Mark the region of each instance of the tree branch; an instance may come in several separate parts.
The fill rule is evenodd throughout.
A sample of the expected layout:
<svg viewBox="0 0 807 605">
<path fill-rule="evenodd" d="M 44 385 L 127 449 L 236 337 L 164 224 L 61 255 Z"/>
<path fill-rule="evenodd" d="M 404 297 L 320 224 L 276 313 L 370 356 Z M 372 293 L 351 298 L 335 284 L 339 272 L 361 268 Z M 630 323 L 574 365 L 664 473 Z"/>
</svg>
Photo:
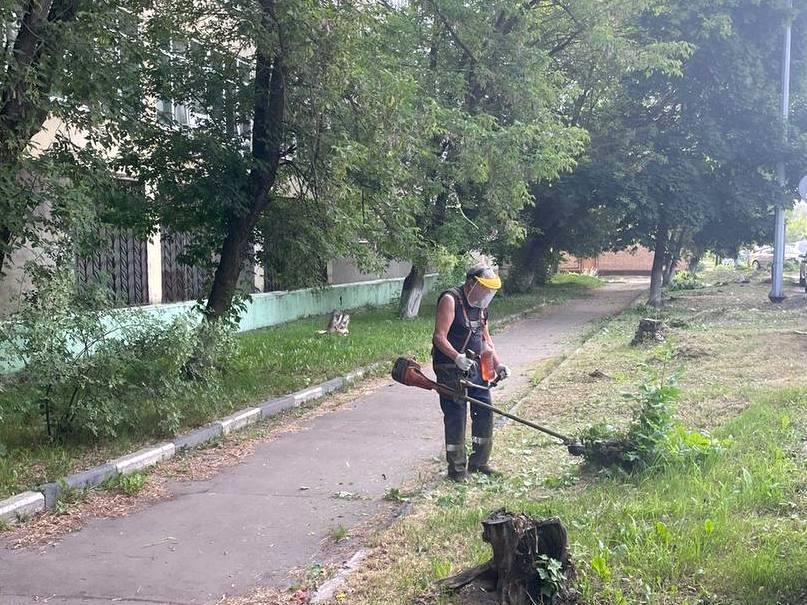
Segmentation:
<svg viewBox="0 0 807 605">
<path fill-rule="evenodd" d="M 467 45 L 462 40 L 444 15 L 440 12 L 439 8 L 434 0 L 430 0 L 436 16 L 440 19 L 451 37 L 464 53 L 472 65 L 477 65 L 477 59 Z"/>
</svg>

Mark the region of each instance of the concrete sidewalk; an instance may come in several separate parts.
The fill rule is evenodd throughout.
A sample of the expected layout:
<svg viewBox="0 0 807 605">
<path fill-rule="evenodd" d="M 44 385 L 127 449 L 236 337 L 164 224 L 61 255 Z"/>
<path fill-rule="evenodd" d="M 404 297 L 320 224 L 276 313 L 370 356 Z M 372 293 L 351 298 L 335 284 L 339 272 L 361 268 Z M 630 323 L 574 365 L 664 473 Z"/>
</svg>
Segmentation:
<svg viewBox="0 0 807 605">
<path fill-rule="evenodd" d="M 172 498 L 124 518 L 95 520 L 46 551 L 0 549 L 0 604 L 93 602 L 198 604 L 215 602 L 225 595 L 241 594 L 257 585 L 283 585 L 289 570 L 318 561 L 328 532 L 339 525 L 350 529 L 395 506 L 381 499 L 386 489 L 399 486 L 411 477 L 412 469 L 433 455 L 442 456 L 442 423 L 436 395 L 390 383 L 331 413 L 310 420 L 303 431 L 285 434 L 259 445 L 255 454 L 240 465 L 225 470 L 211 480 L 171 484 Z M 597 290 L 591 298 L 572 301 L 537 317 L 516 322 L 494 336 L 501 358 L 515 370 L 512 379 L 493 396 L 500 403 L 528 384 L 527 368 L 539 360 L 574 350 L 575 340 L 590 322 L 627 307 L 646 286 L 633 280 L 610 283 Z M 333 498 L 340 491 L 355 493 L 360 499 Z"/>
</svg>

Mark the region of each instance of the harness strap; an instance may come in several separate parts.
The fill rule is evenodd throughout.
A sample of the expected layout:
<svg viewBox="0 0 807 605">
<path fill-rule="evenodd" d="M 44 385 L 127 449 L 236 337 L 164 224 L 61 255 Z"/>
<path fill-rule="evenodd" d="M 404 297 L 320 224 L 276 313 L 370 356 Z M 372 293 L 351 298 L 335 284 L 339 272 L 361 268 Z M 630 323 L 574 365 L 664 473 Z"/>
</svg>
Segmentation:
<svg viewBox="0 0 807 605">
<path fill-rule="evenodd" d="M 465 340 L 461 348 L 460 352 L 465 353 L 466 348 L 473 334 L 473 330 L 468 315 L 467 310 L 465 304 L 463 292 L 459 292 L 460 299 L 459 300 L 461 309 L 463 314 L 465 327 L 466 327 L 467 333 Z"/>
</svg>

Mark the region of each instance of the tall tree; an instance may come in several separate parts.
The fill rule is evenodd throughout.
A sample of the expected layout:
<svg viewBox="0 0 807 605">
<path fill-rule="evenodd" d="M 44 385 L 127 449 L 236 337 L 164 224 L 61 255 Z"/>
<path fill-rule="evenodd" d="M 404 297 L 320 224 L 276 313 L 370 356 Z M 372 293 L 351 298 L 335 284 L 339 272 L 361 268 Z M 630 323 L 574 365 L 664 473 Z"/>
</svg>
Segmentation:
<svg viewBox="0 0 807 605">
<path fill-rule="evenodd" d="M 402 242 L 405 248 L 392 251 L 414 265 L 401 293 L 401 315 L 412 318 L 418 313 L 426 267 L 436 262 L 453 263 L 470 251 L 491 252 L 494 240 L 514 242 L 524 235 L 518 213 L 531 202 L 529 182 L 552 178 L 571 167 L 587 141 L 585 131 L 563 120 L 558 111 L 565 84 L 551 56 L 565 43 L 552 32 L 564 11 L 560 3 L 523 3 L 510 0 L 459 2 L 455 0 L 423 0 L 414 2 L 391 18 L 397 29 L 396 44 L 407 51 L 399 54 L 399 71 L 411 74 L 417 85 L 415 112 L 419 136 L 406 160 L 411 177 L 397 187 L 409 199 L 408 211 L 412 213 L 415 238 Z"/>
<path fill-rule="evenodd" d="M 189 6 L 183 2 L 166 2 L 146 21 L 146 37 L 155 55 L 161 51 L 163 58 L 153 61 L 144 83 L 151 97 L 159 100 L 158 111 L 150 110 L 141 117 L 145 128 L 121 152 L 119 166 L 149 183 L 152 189 L 143 218 L 148 224 L 193 235 L 190 255 L 198 262 L 210 263 L 214 272 L 206 309 L 208 318 L 215 319 L 230 313 L 240 273 L 246 261 L 255 256 L 281 273 L 293 266 L 295 285 L 307 285 L 321 280 L 321 261 L 341 254 L 358 256 L 369 265 L 379 257 L 371 247 L 360 244 L 374 227 L 367 204 L 392 203 L 392 190 L 385 185 L 360 187 L 360 178 L 370 176 L 353 166 L 372 167 L 374 158 L 391 155 L 391 146 L 379 147 L 391 112 L 396 110 L 397 78 L 369 72 L 373 57 L 369 50 L 381 8 L 347 3 L 312 3 L 305 0 L 275 0 L 228 2 L 208 0 Z"/>
<path fill-rule="evenodd" d="M 786 153 L 777 114 L 779 74 L 777 70 L 785 12 L 780 2 L 671 3 L 670 13 L 657 16 L 649 23 L 660 31 L 677 31 L 676 35 L 686 37 L 697 48 L 685 65 L 682 77 L 665 81 L 646 79 L 636 83 L 637 101 L 647 106 L 649 99 L 658 99 L 645 114 L 649 121 L 662 122 L 667 128 L 645 127 L 647 147 L 662 159 L 665 173 L 681 172 L 674 189 L 663 187 L 647 197 L 648 206 L 655 216 L 655 227 L 648 229 L 643 237 L 664 259 L 654 264 L 650 304 L 661 304 L 658 267 L 668 266 L 680 252 L 680 232 L 684 228 L 699 245 L 719 250 L 733 249 L 757 237 L 767 222 L 764 217 L 770 205 L 783 203 L 786 195 L 775 185 L 773 166 L 777 158 Z M 641 176 L 646 181 L 655 178 L 651 170 Z M 725 229 L 725 225 L 733 225 L 732 232 Z"/>
<path fill-rule="evenodd" d="M 556 34 L 561 42 L 554 58 L 569 84 L 562 112 L 569 123 L 584 128 L 589 132 L 591 141 L 575 169 L 554 181 L 535 182 L 530 186 L 536 203 L 525 211 L 523 219 L 527 236 L 517 249 L 504 247 L 499 254 L 513 261 L 506 285 L 509 290 L 525 292 L 536 283 L 542 283 L 557 265 L 562 251 L 589 257 L 618 244 L 618 220 L 634 201 L 635 193 L 628 178 L 636 170 L 637 158 L 632 155 L 633 133 L 626 127 L 618 127 L 624 120 L 625 103 L 623 88 L 628 78 L 657 73 L 673 76 L 680 73 L 682 62 L 689 54 L 689 44 L 669 36 L 661 36 L 642 25 L 644 16 L 665 9 L 665 2 L 640 2 L 624 0 L 608 3 L 579 1 L 566 6 L 567 18 L 561 22 Z"/>
</svg>

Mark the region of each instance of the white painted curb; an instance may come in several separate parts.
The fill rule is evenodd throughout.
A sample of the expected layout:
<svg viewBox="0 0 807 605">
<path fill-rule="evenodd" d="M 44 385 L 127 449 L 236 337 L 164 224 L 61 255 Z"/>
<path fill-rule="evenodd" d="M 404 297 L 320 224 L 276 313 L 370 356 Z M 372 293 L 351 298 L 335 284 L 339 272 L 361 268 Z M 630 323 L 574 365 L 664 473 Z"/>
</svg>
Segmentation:
<svg viewBox="0 0 807 605">
<path fill-rule="evenodd" d="M 309 390 L 298 392 L 293 395 L 295 402 L 302 403 L 310 400 L 315 399 L 322 397 L 323 393 L 322 387 L 318 386 Z"/>
<path fill-rule="evenodd" d="M 21 518 L 41 512 L 54 505 L 59 496 L 58 482 L 53 482 L 40 486 L 43 492 L 27 491 L 0 501 L 0 520 L 11 523 L 16 522 Z M 125 456 L 118 458 L 79 474 L 84 475 L 108 466 L 113 467 L 118 475 L 127 475 L 154 465 L 161 461 L 172 458 L 177 450 L 176 445 L 170 442 L 146 448 Z M 321 398 L 375 371 L 386 363 L 380 362 L 354 371 L 343 377 L 337 378 L 322 384 L 327 385 L 338 380 L 343 381 L 336 386 L 329 387 L 327 391 L 322 385 L 269 401 L 263 406 L 284 400 L 294 401 L 294 407 L 311 400 Z M 212 427 L 221 427 L 221 433 L 210 431 L 211 435 L 201 441 L 211 441 L 220 434 L 227 434 L 259 421 L 262 416 L 260 407 L 251 407 L 192 431 L 188 435 Z M 103 480 L 93 480 L 80 483 L 82 488 L 98 485 Z M 53 490 L 51 502 L 47 501 L 44 494 L 49 489 Z"/>
<path fill-rule="evenodd" d="M 222 428 L 222 433 L 226 435 L 245 426 L 255 423 L 260 419 L 261 411 L 259 407 L 252 407 L 239 411 L 232 415 L 218 421 Z"/>
<path fill-rule="evenodd" d="M 344 584 L 348 577 L 360 564 L 365 559 L 372 553 L 372 550 L 360 549 L 345 563 L 335 577 L 322 584 L 312 598 L 310 603 L 315 604 L 323 603 L 332 599 L 335 595 L 338 589 Z"/>
<path fill-rule="evenodd" d="M 45 499 L 42 493 L 38 492 L 28 491 L 16 495 L 4 500 L 0 501 L 0 520 L 13 523 L 19 520 L 19 518 L 34 514 L 45 510 Z"/>
<path fill-rule="evenodd" d="M 119 474 L 126 475 L 153 465 L 163 460 L 171 458 L 175 453 L 175 447 L 173 443 L 168 443 L 157 446 L 143 449 L 129 455 L 111 461 Z"/>
</svg>

